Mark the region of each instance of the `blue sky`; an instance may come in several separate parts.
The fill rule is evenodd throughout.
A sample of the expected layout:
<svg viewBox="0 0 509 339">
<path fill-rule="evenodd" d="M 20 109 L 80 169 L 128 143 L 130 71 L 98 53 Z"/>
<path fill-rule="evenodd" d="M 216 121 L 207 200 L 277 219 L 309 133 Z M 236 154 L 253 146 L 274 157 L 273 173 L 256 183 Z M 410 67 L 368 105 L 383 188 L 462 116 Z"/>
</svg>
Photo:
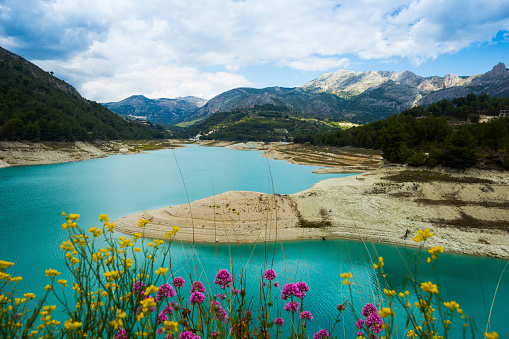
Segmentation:
<svg viewBox="0 0 509 339">
<path fill-rule="evenodd" d="M 313 0 L 9 0 L 0 0 L 0 46 L 20 55 L 76 87 L 86 98 L 101 102 L 117 101 L 136 93 L 154 98 L 192 95 L 208 99 L 222 92 L 236 87 L 301 86 L 325 73 L 345 68 L 356 72 L 375 70 L 401 71 L 408 70 L 422 76 L 453 74 L 473 75 L 487 72 L 500 61 L 509 65 L 509 0 Z"/>
</svg>

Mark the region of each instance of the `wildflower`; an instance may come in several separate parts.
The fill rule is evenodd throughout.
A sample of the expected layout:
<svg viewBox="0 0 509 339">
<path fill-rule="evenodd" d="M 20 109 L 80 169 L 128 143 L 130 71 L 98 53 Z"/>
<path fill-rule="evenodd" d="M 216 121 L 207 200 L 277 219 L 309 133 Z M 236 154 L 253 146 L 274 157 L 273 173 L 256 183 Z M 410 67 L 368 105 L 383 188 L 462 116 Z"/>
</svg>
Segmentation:
<svg viewBox="0 0 509 339">
<path fill-rule="evenodd" d="M 327 339 L 329 338 L 329 334 L 327 330 L 323 329 L 313 335 L 313 339 Z"/>
<path fill-rule="evenodd" d="M 102 230 L 96 227 L 91 227 L 90 229 L 89 227 L 89 232 L 93 234 L 94 237 L 97 237 L 102 234 Z"/>
<path fill-rule="evenodd" d="M 240 290 L 233 288 L 232 290 L 232 294 L 236 295 L 240 293 Z"/>
<path fill-rule="evenodd" d="M 137 295 L 139 294 L 143 294 L 145 290 L 145 284 L 141 281 L 136 281 L 133 285 L 133 294 Z"/>
<path fill-rule="evenodd" d="M 108 222 L 104 223 L 104 225 L 108 232 L 113 233 L 114 231 L 114 227 L 116 226 L 112 223 L 106 223 Z"/>
<path fill-rule="evenodd" d="M 314 320 L 313 319 L 313 317 L 309 311 L 304 311 L 300 314 L 299 319 L 303 320 L 304 319 L 308 319 L 310 321 Z"/>
<path fill-rule="evenodd" d="M 191 292 L 198 292 L 205 293 L 206 291 L 203 285 L 200 281 L 195 281 L 192 285 Z"/>
<path fill-rule="evenodd" d="M 217 331 L 212 331 L 211 333 L 211 337 L 213 338 L 218 337 L 220 333 Z"/>
<path fill-rule="evenodd" d="M 340 311 L 344 311 L 346 307 L 344 306 L 346 305 L 340 304 L 337 305 L 337 310 Z"/>
<path fill-rule="evenodd" d="M 270 269 L 269 269 L 265 272 L 264 277 L 265 279 L 270 281 L 274 280 L 277 276 L 276 272 L 274 270 Z"/>
<path fill-rule="evenodd" d="M 125 329 L 122 328 L 118 330 L 116 335 L 116 339 L 128 339 L 127 333 Z"/>
<path fill-rule="evenodd" d="M 160 267 L 160 268 L 155 271 L 155 272 L 157 275 L 161 275 L 165 276 L 167 272 L 169 269 L 170 268 L 166 268 Z"/>
<path fill-rule="evenodd" d="M 226 289 L 226 287 L 231 287 L 233 280 L 231 274 L 225 269 L 221 269 L 216 275 L 214 283 L 221 286 L 219 287 L 222 289 Z"/>
<path fill-rule="evenodd" d="M 180 277 L 177 277 L 173 279 L 172 283 L 175 287 L 179 288 L 184 286 L 185 285 L 185 281 L 184 279 Z"/>
<path fill-rule="evenodd" d="M 45 272 L 46 276 L 50 276 L 49 277 L 53 276 L 57 276 L 61 274 L 61 273 L 56 270 L 52 269 L 47 269 L 49 270 L 45 270 Z"/>
<path fill-rule="evenodd" d="M 150 222 L 146 219 L 140 219 L 138 222 L 138 227 L 141 228 L 142 228 Z"/>
<path fill-rule="evenodd" d="M 177 294 L 176 293 L 172 286 L 168 284 L 162 284 L 159 288 L 156 295 L 156 301 L 160 301 L 162 298 L 163 297 L 173 297 Z"/>
<path fill-rule="evenodd" d="M 487 332 L 485 332 L 484 335 L 486 339 L 498 339 L 499 337 L 498 333 L 494 331 L 489 333 Z"/>
<path fill-rule="evenodd" d="M 412 239 L 416 242 L 426 241 L 425 240 L 433 236 L 434 234 L 429 231 L 431 230 L 427 229 L 423 230 L 425 231 L 419 230 L 418 229 L 418 233 L 415 238 Z"/>
<path fill-rule="evenodd" d="M 156 292 L 160 289 L 159 288 L 153 285 L 149 285 L 151 286 L 148 286 L 145 290 L 143 294 L 146 296 L 149 296 L 147 295 L 154 293 L 152 292 Z"/>
<path fill-rule="evenodd" d="M 72 319 L 68 319 L 68 320 L 64 322 L 64 327 L 69 330 L 73 330 L 78 328 L 82 326 L 82 323 L 77 321 L 73 321 Z"/>
<path fill-rule="evenodd" d="M 35 298 L 36 297 L 34 293 L 26 293 L 22 295 L 24 296 L 24 297 L 30 300 Z"/>
<path fill-rule="evenodd" d="M 278 317 L 274 319 L 274 322 L 278 327 L 283 326 L 284 322 L 284 320 L 282 318 Z"/>
<path fill-rule="evenodd" d="M 392 316 L 394 314 L 392 310 L 390 309 L 392 308 L 382 308 L 379 312 L 380 316 L 383 318 L 390 316 Z"/>
<path fill-rule="evenodd" d="M 218 301 L 212 301 L 210 304 L 210 309 L 213 310 L 214 310 L 216 320 L 220 321 L 225 322 L 228 318 L 226 311 L 221 307 Z"/>
<path fill-rule="evenodd" d="M 108 214 L 100 214 L 100 217 L 99 218 L 101 222 L 106 222 L 110 221 Z"/>
<path fill-rule="evenodd" d="M 67 280 L 61 279 L 56 282 L 60 284 L 64 287 L 68 286 L 67 285 Z"/>
<path fill-rule="evenodd" d="M 348 279 L 352 278 L 352 276 L 353 276 L 351 272 L 346 273 L 346 272 L 340 275 L 341 278 L 343 278 L 345 279 L 341 282 L 345 285 L 351 285 L 351 283 Z"/>
<path fill-rule="evenodd" d="M 450 310 L 454 312 L 455 309 L 459 309 L 459 304 L 454 301 L 450 301 L 452 302 L 445 302 L 443 303 L 445 307 L 449 308 Z"/>
<path fill-rule="evenodd" d="M 297 312 L 299 308 L 300 304 L 300 303 L 291 301 L 293 302 L 286 303 L 283 309 L 289 312 Z"/>
<path fill-rule="evenodd" d="M 437 286 L 430 282 L 425 282 L 420 284 L 422 285 L 420 286 L 423 291 L 426 292 L 433 294 L 437 294 L 439 293 L 437 287 Z"/>
<path fill-rule="evenodd" d="M 302 299 L 306 296 L 306 292 L 310 290 L 308 286 L 305 282 L 300 282 L 300 281 L 296 283 L 296 285 L 300 292 L 298 295 L 295 295 L 299 298 Z"/>
<path fill-rule="evenodd" d="M 190 299 L 191 305 L 192 306 L 194 306 L 196 303 L 201 304 L 205 299 L 205 297 L 203 293 L 199 292 L 192 292 Z"/>
<path fill-rule="evenodd" d="M 69 219 L 77 221 L 79 219 L 80 215 L 81 214 L 76 214 L 70 213 L 69 215 Z"/>
<path fill-rule="evenodd" d="M 166 314 L 162 312 L 159 313 L 157 319 L 157 324 L 159 324 L 164 323 L 164 322 L 169 320 Z"/>
<path fill-rule="evenodd" d="M 383 267 L 384 266 L 383 257 L 379 257 L 379 259 L 377 263 L 375 264 L 373 264 L 373 268 L 376 269 L 380 267 Z"/>
<path fill-rule="evenodd" d="M 407 337 L 410 338 L 416 338 L 418 336 L 417 333 L 414 332 L 414 330 L 409 330 L 407 334 Z"/>
<path fill-rule="evenodd" d="M 274 287 L 279 287 L 279 282 L 275 281 L 277 282 L 274 282 Z"/>
<path fill-rule="evenodd" d="M 165 321 L 164 324 L 165 328 L 171 333 L 177 332 L 179 331 L 178 326 L 178 322 L 172 321 Z"/>
<path fill-rule="evenodd" d="M 428 249 L 428 254 L 429 252 L 432 256 L 431 258 L 435 260 L 438 259 L 438 253 L 443 253 L 444 251 L 443 247 L 441 246 L 437 246 L 435 247 L 430 248 L 432 249 Z"/>
<path fill-rule="evenodd" d="M 218 293 L 217 296 L 218 299 L 223 300 L 227 298 L 227 296 L 220 293 Z"/>
<path fill-rule="evenodd" d="M 190 331 L 185 331 L 181 333 L 179 339 L 202 339 L 194 333 Z"/>
</svg>

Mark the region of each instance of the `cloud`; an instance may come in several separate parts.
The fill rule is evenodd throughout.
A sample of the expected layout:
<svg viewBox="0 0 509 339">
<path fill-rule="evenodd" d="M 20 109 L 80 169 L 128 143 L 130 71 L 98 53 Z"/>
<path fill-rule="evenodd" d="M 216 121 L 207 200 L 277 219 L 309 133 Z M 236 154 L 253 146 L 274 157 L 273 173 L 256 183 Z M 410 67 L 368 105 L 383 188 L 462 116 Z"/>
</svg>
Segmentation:
<svg viewBox="0 0 509 339">
<path fill-rule="evenodd" d="M 255 0 L 236 1 L 224 0 L 155 0 L 142 2 L 137 0 L 108 1 L 100 0 L 5 0 L 0 9 L 0 42 L 12 47 L 23 56 L 61 75 L 96 100 L 110 96 L 110 100 L 144 83 L 144 93 L 178 93 L 184 95 L 201 93 L 208 97 L 229 86 L 246 85 L 250 82 L 240 74 L 247 67 L 258 65 L 271 65 L 303 71 L 319 71 L 349 66 L 348 54 L 366 60 L 376 59 L 406 58 L 416 65 L 444 54 L 453 53 L 477 43 L 490 42 L 497 33 L 509 30 L 509 8 L 504 0 L 481 1 L 477 0 L 399 0 L 384 1 L 362 0 L 353 1 L 345 0 Z M 221 67 L 225 72 L 199 72 L 203 67 Z M 183 93 L 184 87 L 193 93 Z M 217 81 L 226 81 L 223 86 Z"/>
</svg>

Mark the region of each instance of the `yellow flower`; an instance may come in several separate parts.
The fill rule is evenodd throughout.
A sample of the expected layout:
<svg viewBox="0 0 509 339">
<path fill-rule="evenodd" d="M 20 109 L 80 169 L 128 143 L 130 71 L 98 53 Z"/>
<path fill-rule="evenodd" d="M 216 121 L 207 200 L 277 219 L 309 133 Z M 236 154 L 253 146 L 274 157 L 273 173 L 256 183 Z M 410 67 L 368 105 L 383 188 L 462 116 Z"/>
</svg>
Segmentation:
<svg viewBox="0 0 509 339">
<path fill-rule="evenodd" d="M 90 229 L 89 227 L 89 232 L 91 232 L 95 238 L 96 237 L 97 237 L 102 234 L 102 230 L 96 227 L 91 227 Z"/>
<path fill-rule="evenodd" d="M 394 296 L 396 295 L 396 291 L 392 290 L 383 289 L 383 293 L 387 296 Z"/>
<path fill-rule="evenodd" d="M 432 259 L 435 259 L 435 261 L 438 257 L 438 253 L 443 253 L 444 251 L 443 247 L 441 246 L 437 246 L 428 250 L 428 253 L 432 254 Z"/>
<path fill-rule="evenodd" d="M 30 300 L 35 298 L 36 297 L 34 293 L 26 293 L 22 295 L 24 296 L 24 297 Z"/>
<path fill-rule="evenodd" d="M 378 262 L 375 264 L 373 264 L 373 268 L 376 269 L 380 267 L 383 267 L 384 266 L 383 257 L 379 257 Z"/>
<path fill-rule="evenodd" d="M 57 276 L 61 274 L 61 273 L 56 270 L 52 269 L 47 269 L 49 270 L 45 270 L 45 272 L 46 276 L 50 276 L 49 277 L 53 276 Z"/>
<path fill-rule="evenodd" d="M 455 309 L 459 309 L 459 304 L 457 302 L 453 301 L 449 302 L 445 302 L 443 303 L 445 307 L 449 308 L 453 313 Z"/>
<path fill-rule="evenodd" d="M 131 238 L 123 237 L 119 237 L 120 243 L 120 247 L 123 248 L 128 247 L 132 247 L 133 245 L 132 239 Z"/>
<path fill-rule="evenodd" d="M 418 233 L 415 238 L 412 239 L 416 242 L 426 241 L 425 240 L 433 236 L 433 232 L 432 234 L 429 229 L 425 229 L 424 231 L 420 230 L 418 230 Z"/>
<path fill-rule="evenodd" d="M 129 258 L 125 259 L 123 259 L 123 261 L 126 267 L 128 268 L 132 267 L 134 263 L 133 259 Z"/>
<path fill-rule="evenodd" d="M 489 333 L 487 332 L 485 332 L 484 335 L 486 339 L 498 339 L 499 337 L 498 333 L 494 331 Z"/>
<path fill-rule="evenodd" d="M 105 222 L 104 225 L 109 232 L 112 233 L 114 232 L 114 227 L 116 226 L 112 223 Z"/>
<path fill-rule="evenodd" d="M 390 309 L 392 308 L 382 308 L 379 312 L 380 316 L 383 318 L 390 316 L 392 316 L 394 314 L 392 310 Z"/>
<path fill-rule="evenodd" d="M 102 222 L 106 222 L 110 221 L 108 214 L 100 214 L 100 221 Z"/>
<path fill-rule="evenodd" d="M 426 292 L 434 294 L 438 294 L 439 293 L 437 287 L 437 285 L 435 285 L 429 281 L 430 282 L 426 282 L 420 284 L 422 285 L 420 286 L 423 291 Z"/>
<path fill-rule="evenodd" d="M 76 214 L 70 213 L 69 215 L 69 219 L 77 221 L 79 219 L 80 215 L 81 214 Z"/>
<path fill-rule="evenodd" d="M 56 282 L 64 286 L 65 288 L 67 285 L 67 280 L 61 279 Z"/>
<path fill-rule="evenodd" d="M 346 273 L 346 272 L 340 275 L 341 278 L 343 278 L 345 279 L 341 282 L 345 285 L 349 285 L 353 284 L 347 279 L 352 278 L 352 276 L 353 276 L 351 272 Z"/>
<path fill-rule="evenodd" d="M 150 294 L 158 291 L 159 289 L 159 288 L 153 285 L 151 285 L 147 287 L 144 293 L 145 297 L 146 296 Z"/>
<path fill-rule="evenodd" d="M 407 337 L 411 338 L 415 338 L 417 337 L 417 333 L 414 332 L 414 330 L 409 330 L 407 334 Z"/>
<path fill-rule="evenodd" d="M 172 321 L 164 321 L 164 327 L 171 333 L 178 332 L 179 330 L 178 326 L 179 324 L 178 322 Z"/>
<path fill-rule="evenodd" d="M 133 234 L 134 238 L 135 241 L 143 236 L 142 235 L 142 234 L 138 232 L 134 232 Z"/>
<path fill-rule="evenodd" d="M 78 328 L 82 326 L 82 323 L 77 321 L 76 322 L 71 319 L 68 319 L 64 324 L 65 328 L 69 330 L 73 330 Z"/>
<path fill-rule="evenodd" d="M 146 219 L 140 219 L 138 222 L 138 227 L 142 228 L 150 222 Z"/>
<path fill-rule="evenodd" d="M 161 267 L 160 268 L 155 271 L 155 272 L 157 275 L 161 275 L 165 276 L 167 272 L 170 269 Z"/>
<path fill-rule="evenodd" d="M 103 274 L 107 279 L 108 282 L 110 282 L 114 280 L 119 274 L 119 272 L 117 271 L 111 271 L 107 272 L 104 272 Z"/>
<path fill-rule="evenodd" d="M 4 271 L 6 268 L 10 268 L 9 267 L 14 265 L 14 263 L 1 260 L 0 261 L 0 270 Z"/>
</svg>

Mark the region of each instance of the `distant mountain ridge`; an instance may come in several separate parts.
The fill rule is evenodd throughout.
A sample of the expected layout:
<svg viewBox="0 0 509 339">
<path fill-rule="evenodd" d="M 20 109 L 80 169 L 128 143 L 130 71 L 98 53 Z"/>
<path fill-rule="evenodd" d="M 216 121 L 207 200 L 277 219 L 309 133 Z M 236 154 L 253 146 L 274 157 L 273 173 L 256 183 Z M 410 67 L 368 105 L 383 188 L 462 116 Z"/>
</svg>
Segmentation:
<svg viewBox="0 0 509 339">
<path fill-rule="evenodd" d="M 113 102 L 102 104 L 115 113 L 125 116 L 131 116 L 145 119 L 152 122 L 162 124 L 175 124 L 184 120 L 190 112 L 193 112 L 204 105 L 207 101 L 204 99 L 191 96 L 181 97 L 174 99 L 168 99 L 164 98 L 158 99 L 150 99 L 142 95 L 134 95 L 118 102 Z"/>
<path fill-rule="evenodd" d="M 142 96 L 133 96 L 116 103 L 103 104 L 117 114 L 139 116 L 153 122 L 173 125 L 183 121 L 196 121 L 203 120 L 218 112 L 224 112 L 267 104 L 284 107 L 314 117 L 348 121 L 361 124 L 376 121 L 415 106 L 428 106 L 433 103 L 465 96 L 471 93 L 478 95 L 486 93 L 492 96 L 509 98 L 509 71 L 503 63 L 499 63 L 491 70 L 484 74 L 469 76 L 460 76 L 453 74 L 448 74 L 443 77 L 437 76 L 422 77 L 411 72 L 379 71 L 355 72 L 347 70 L 339 70 L 333 73 L 325 74 L 301 87 L 285 88 L 277 86 L 260 89 L 252 88 L 236 88 L 222 93 L 207 101 L 203 99 L 192 97 L 152 100 Z"/>
</svg>

